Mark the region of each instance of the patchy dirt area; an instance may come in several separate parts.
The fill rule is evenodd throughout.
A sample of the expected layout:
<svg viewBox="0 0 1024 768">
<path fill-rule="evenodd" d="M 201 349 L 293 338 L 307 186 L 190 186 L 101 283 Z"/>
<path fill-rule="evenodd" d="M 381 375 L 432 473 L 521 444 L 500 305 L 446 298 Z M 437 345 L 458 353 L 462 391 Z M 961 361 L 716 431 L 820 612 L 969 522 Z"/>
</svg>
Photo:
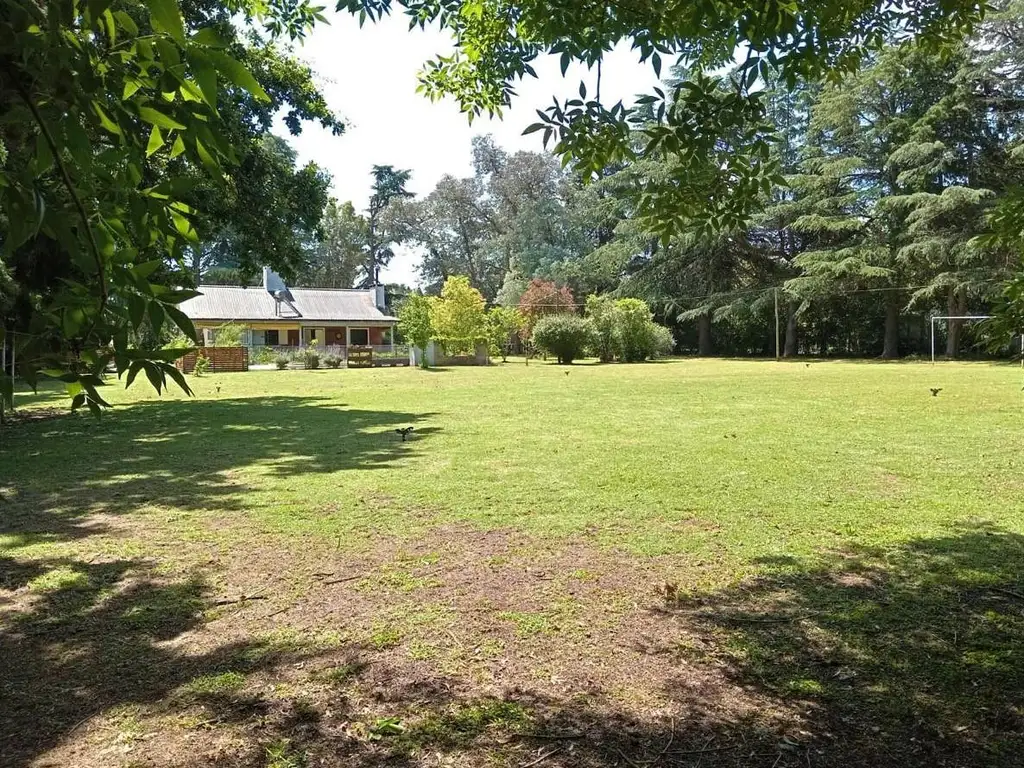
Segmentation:
<svg viewBox="0 0 1024 768">
<path fill-rule="evenodd" d="M 848 558 L 837 572 L 776 574 L 698 592 L 706 568 L 678 556 L 642 559 L 580 539 L 540 540 L 515 531 L 445 526 L 413 539 L 382 538 L 356 552 L 250 530 L 241 518 L 222 522 L 236 531 L 231 543 L 216 535 L 183 537 L 175 525 L 149 520 L 95 519 L 83 524 L 81 537 L 46 558 L 0 557 L 0 737 L 2 766 L 297 768 L 301 766 L 584 766 L 920 766 L 1019 765 L 1024 727 L 1019 693 L 1023 603 L 1006 594 L 957 592 L 948 582 L 931 591 L 899 570 Z M 972 667 L 964 652 L 992 651 Z M 945 631 L 961 632 L 950 651 Z M 991 624 L 977 639 L 979 615 Z M 914 667 L 923 653 L 933 666 Z"/>
</svg>

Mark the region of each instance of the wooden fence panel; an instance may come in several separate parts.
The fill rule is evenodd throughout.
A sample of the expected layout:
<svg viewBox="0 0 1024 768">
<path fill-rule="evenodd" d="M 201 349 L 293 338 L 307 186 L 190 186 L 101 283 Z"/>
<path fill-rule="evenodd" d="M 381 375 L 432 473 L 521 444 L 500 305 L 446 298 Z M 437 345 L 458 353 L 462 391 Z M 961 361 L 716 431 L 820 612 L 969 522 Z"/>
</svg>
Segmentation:
<svg viewBox="0 0 1024 768">
<path fill-rule="evenodd" d="M 243 346 L 236 347 L 200 347 L 197 351 L 189 353 L 176 361 L 177 367 L 185 373 L 190 373 L 194 371 L 197 356 L 203 356 L 208 358 L 210 362 L 209 371 L 213 373 L 228 372 L 243 372 L 249 370 L 249 361 L 248 348 Z"/>
</svg>

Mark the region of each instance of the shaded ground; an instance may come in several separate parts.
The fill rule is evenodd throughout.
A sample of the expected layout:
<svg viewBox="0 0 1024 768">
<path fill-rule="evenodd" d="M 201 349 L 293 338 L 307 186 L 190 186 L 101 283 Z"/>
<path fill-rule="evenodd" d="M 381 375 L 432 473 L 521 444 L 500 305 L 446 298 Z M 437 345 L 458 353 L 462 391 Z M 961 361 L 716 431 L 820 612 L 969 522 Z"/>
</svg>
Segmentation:
<svg viewBox="0 0 1024 768">
<path fill-rule="evenodd" d="M 3 562 L 1 656 L 4 660 L 0 727 L 5 765 L 78 765 L 227 766 L 524 765 L 535 759 L 560 766 L 744 765 L 1011 766 L 1024 755 L 1024 671 L 1018 662 L 1024 649 L 1024 538 L 983 526 L 945 538 L 917 541 L 897 552 L 846 552 L 826 565 L 777 564 L 765 576 L 718 592 L 690 593 L 658 579 L 667 564 L 596 549 L 584 541 L 545 544 L 513 532 L 442 528 L 414 544 L 392 539 L 359 556 L 290 548 L 282 541 L 254 540 L 252 550 L 226 555 L 198 544 L 177 553 L 181 572 L 138 560 Z"/>
</svg>

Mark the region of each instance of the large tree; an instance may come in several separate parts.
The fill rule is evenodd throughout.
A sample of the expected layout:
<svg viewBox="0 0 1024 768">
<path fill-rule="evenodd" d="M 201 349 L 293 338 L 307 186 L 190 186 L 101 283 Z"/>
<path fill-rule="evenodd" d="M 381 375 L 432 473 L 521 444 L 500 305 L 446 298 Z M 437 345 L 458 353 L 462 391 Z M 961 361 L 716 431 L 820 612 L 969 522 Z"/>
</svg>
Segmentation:
<svg viewBox="0 0 1024 768">
<path fill-rule="evenodd" d="M 328 202 L 320 225 L 321 233 L 320 241 L 310 250 L 305 264 L 296 277 L 296 284 L 309 287 L 332 288 L 351 288 L 365 262 L 368 228 L 366 219 L 356 212 L 351 201 L 340 204 L 333 199 Z"/>
<path fill-rule="evenodd" d="M 397 169 L 389 165 L 375 165 L 372 170 L 373 182 L 367 212 L 366 254 L 361 286 L 368 287 L 380 285 L 380 270 L 386 266 L 394 256 L 394 247 L 406 238 L 404 217 L 401 212 L 401 202 L 413 195 L 405 188 L 411 177 L 411 171 Z"/>
<path fill-rule="evenodd" d="M 532 62 L 547 52 L 560 55 L 564 71 L 574 59 L 593 67 L 590 83 L 580 83 L 579 96 L 550 106 L 533 129 L 541 132 L 584 173 L 595 174 L 616 161 L 670 153 L 676 160 L 669 176 L 640 190 L 638 213 L 663 237 L 691 226 L 695 218 L 708 227 L 729 229 L 742 224 L 756 207 L 759 191 L 778 168 L 770 161 L 768 140 L 753 133 L 730 153 L 708 153 L 721 135 L 765 116 L 758 80 L 776 71 L 786 83 L 854 69 L 868 52 L 914 36 L 933 41 L 957 39 L 981 17 L 983 6 L 974 0 L 956 0 L 938 5 L 902 5 L 883 0 L 798 0 L 787 5 L 720 0 L 702 4 L 656 0 L 458 0 L 444 4 L 426 0 L 339 0 L 339 7 L 373 20 L 401 7 L 415 25 L 438 24 L 453 35 L 456 51 L 426 62 L 420 86 L 432 99 L 452 95 L 467 114 L 499 113 L 512 102 L 517 80 L 534 75 Z M 601 61 L 608 50 L 625 41 L 658 72 L 671 57 L 690 68 L 686 84 L 675 95 L 659 90 L 631 105 L 605 105 L 601 98 Z M 724 89 L 718 71 L 733 61 L 741 50 L 742 64 L 731 87 Z M 642 141 L 636 142 L 630 127 L 636 117 L 645 122 L 649 106 L 658 119 L 645 127 Z"/>
<path fill-rule="evenodd" d="M 292 127 L 311 117 L 339 129 L 304 71 L 294 80 L 278 71 L 283 60 L 267 37 L 238 35 L 233 13 L 263 24 L 267 36 L 285 32 L 299 37 L 318 14 L 306 3 L 193 4 L 184 18 L 174 0 L 39 4 L 28 0 L 9 0 L 0 19 L 0 110 L 5 116 L 0 136 L 5 161 L 0 168 L 0 208 L 2 219 L 5 341 L 18 350 L 19 372 L 31 381 L 44 369 L 62 377 L 75 404 L 97 410 L 105 403 L 96 388 L 101 374 L 111 363 L 131 381 L 142 371 L 159 390 L 169 376 L 188 387 L 170 362 L 177 353 L 133 348 L 130 342 L 144 322 L 158 335 L 168 321 L 194 336 L 192 325 L 175 306 L 189 295 L 185 256 L 218 217 L 203 207 L 205 188 L 231 197 L 275 115 L 284 110 Z M 0 399 L 11 402 L 12 379 L 0 372 Z"/>
</svg>

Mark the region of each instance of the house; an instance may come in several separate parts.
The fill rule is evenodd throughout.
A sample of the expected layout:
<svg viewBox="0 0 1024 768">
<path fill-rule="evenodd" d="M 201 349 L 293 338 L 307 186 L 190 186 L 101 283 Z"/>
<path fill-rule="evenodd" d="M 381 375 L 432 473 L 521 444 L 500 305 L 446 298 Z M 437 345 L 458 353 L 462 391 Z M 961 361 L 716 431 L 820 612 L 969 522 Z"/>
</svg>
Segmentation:
<svg viewBox="0 0 1024 768">
<path fill-rule="evenodd" d="M 323 289 L 289 288 L 277 274 L 265 267 L 263 287 L 247 287 L 216 285 L 199 285 L 199 295 L 184 302 L 179 307 L 193 322 L 207 346 L 215 346 L 217 329 L 229 323 L 243 327 L 242 344 L 249 347 L 272 346 L 304 346 L 315 340 L 320 347 L 392 346 L 396 319 L 385 311 L 383 286 L 366 289 Z"/>
</svg>

